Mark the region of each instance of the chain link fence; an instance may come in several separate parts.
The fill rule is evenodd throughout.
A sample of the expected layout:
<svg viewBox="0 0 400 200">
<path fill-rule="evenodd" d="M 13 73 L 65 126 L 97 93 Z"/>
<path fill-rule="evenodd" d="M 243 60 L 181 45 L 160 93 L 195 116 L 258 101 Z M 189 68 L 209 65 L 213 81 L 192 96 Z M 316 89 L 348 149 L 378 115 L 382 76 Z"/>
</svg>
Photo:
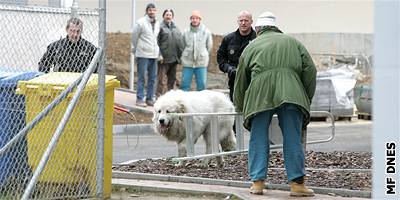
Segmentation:
<svg viewBox="0 0 400 200">
<path fill-rule="evenodd" d="M 71 17 L 71 9 L 25 5 L 26 1 L 17 2 L 13 4 L 3 0 L 0 5 L 0 114 L 0 199 L 49 199 L 84 198 L 93 197 L 99 194 L 98 185 L 103 186 L 101 193 L 109 197 L 111 190 L 111 177 L 112 139 L 111 135 L 112 121 L 113 89 L 120 84 L 112 77 L 106 77 L 105 92 L 104 162 L 100 164 L 104 171 L 99 178 L 97 170 L 100 166 L 97 160 L 98 146 L 97 135 L 99 126 L 98 114 L 101 107 L 104 103 L 98 101 L 100 93 L 98 92 L 100 75 L 94 74 L 88 77 L 88 81 L 74 109 L 70 110 L 70 104 L 79 89 L 66 95 L 46 116 L 37 122 L 38 116 L 47 114 L 43 112 L 68 88 L 84 79 L 83 73 L 88 67 L 93 58 L 97 56 L 99 61 L 105 57 L 95 55 L 96 51 L 105 39 L 99 32 L 104 31 L 100 29 L 102 17 L 99 10 L 77 9 L 78 18 L 82 21 L 76 20 L 68 21 Z M 44 160 L 43 155 L 48 150 L 54 134 L 60 130 L 61 136 L 55 140 L 56 144 L 41 173 L 35 172 Z M 28 183 L 33 183 L 32 192 L 27 192 Z M 39 175 L 36 183 L 33 178 L 35 173 Z M 64 127 L 58 125 L 63 121 L 67 121 Z M 97 62 L 93 66 L 97 69 L 101 62 Z M 71 112 L 69 120 L 64 115 Z M 99 180 L 104 181 L 99 185 Z"/>
</svg>

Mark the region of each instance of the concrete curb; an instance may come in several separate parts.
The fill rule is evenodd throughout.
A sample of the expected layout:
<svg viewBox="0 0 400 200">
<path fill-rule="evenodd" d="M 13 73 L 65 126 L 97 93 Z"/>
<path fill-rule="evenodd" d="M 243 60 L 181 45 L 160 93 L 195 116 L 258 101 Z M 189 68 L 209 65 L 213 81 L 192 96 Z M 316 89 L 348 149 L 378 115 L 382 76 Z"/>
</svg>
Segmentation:
<svg viewBox="0 0 400 200">
<path fill-rule="evenodd" d="M 121 133 L 136 135 L 151 135 L 156 134 L 153 127 L 153 124 L 129 124 L 125 125 L 113 125 L 113 134 L 123 134 Z"/>
<path fill-rule="evenodd" d="M 189 183 L 193 183 L 211 185 L 219 185 L 236 187 L 247 188 L 251 187 L 251 182 L 237 181 L 225 180 L 205 178 L 179 176 L 167 175 L 151 174 L 130 172 L 112 171 L 112 178 L 131 179 L 151 180 L 164 181 L 176 182 Z M 337 196 L 350 197 L 371 198 L 371 191 L 364 191 L 341 189 L 332 188 L 314 187 L 309 187 L 312 189 L 318 194 L 332 195 Z M 265 186 L 269 189 L 290 191 L 290 186 L 285 184 L 268 184 Z"/>
<path fill-rule="evenodd" d="M 127 165 L 131 165 L 133 163 L 138 161 L 149 160 L 148 158 L 144 158 L 142 159 L 138 159 L 130 160 L 119 163 L 113 164 L 113 166 Z M 150 160 L 158 160 L 163 159 L 165 158 L 150 158 Z"/>
<path fill-rule="evenodd" d="M 234 196 L 240 199 L 245 200 L 246 198 L 241 196 L 240 194 L 231 193 L 221 192 L 213 192 L 201 190 L 193 190 L 185 189 L 169 188 L 165 188 L 153 186 L 132 186 L 121 184 L 117 183 L 119 184 L 112 184 L 116 186 L 133 187 L 139 189 L 137 190 L 152 192 L 161 192 L 176 193 L 180 193 L 193 194 L 200 195 L 207 194 L 211 195 L 216 194 L 230 196 L 231 199 L 233 195 Z"/>
</svg>

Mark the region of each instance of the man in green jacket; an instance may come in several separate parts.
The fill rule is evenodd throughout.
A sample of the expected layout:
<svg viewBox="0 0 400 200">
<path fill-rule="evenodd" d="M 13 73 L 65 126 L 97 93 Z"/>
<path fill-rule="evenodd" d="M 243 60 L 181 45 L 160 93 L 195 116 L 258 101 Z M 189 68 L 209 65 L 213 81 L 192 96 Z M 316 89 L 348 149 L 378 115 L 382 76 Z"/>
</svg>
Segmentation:
<svg viewBox="0 0 400 200">
<path fill-rule="evenodd" d="M 258 37 L 249 44 L 241 55 L 237 71 L 234 88 L 234 104 L 238 112 L 242 112 L 244 116 L 244 127 L 251 131 L 248 157 L 249 175 L 253 183 L 249 193 L 258 194 L 263 194 L 264 184 L 267 172 L 269 156 L 269 126 L 273 115 L 277 114 L 283 137 L 283 151 L 288 180 L 291 185 L 291 196 L 313 196 L 314 192 L 306 187 L 304 183 L 305 169 L 305 157 L 301 142 L 301 134 L 303 127 L 307 126 L 310 116 L 309 112 L 316 85 L 316 69 L 311 57 L 304 46 L 297 40 L 284 34 L 277 28 L 274 14 L 265 11 L 257 20 L 255 28 Z"/>
</svg>

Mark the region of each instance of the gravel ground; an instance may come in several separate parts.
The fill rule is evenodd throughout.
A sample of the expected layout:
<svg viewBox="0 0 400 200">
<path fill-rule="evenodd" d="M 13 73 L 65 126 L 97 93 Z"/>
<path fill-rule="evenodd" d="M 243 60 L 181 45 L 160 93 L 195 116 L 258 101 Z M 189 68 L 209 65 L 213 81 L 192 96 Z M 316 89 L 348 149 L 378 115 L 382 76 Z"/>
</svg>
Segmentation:
<svg viewBox="0 0 400 200">
<path fill-rule="evenodd" d="M 339 169 L 371 169 L 372 163 L 372 157 L 371 153 L 357 152 L 321 152 L 307 151 L 306 156 L 306 163 L 307 185 L 311 186 L 354 190 L 371 191 L 372 183 L 372 176 L 370 171 L 362 171 L 336 170 Z M 247 154 L 235 155 L 224 156 L 224 167 L 217 167 L 214 160 L 209 167 L 203 167 L 201 160 L 191 160 L 186 162 L 184 166 L 177 166 L 172 162 L 170 158 L 154 160 L 150 159 L 145 160 L 141 160 L 129 165 L 114 166 L 113 170 L 129 172 L 134 172 L 169 175 L 210 178 L 226 180 L 245 181 L 249 181 L 247 170 Z M 278 184 L 287 184 L 286 174 L 283 169 L 283 160 L 281 152 L 271 152 L 267 183 Z"/>
</svg>

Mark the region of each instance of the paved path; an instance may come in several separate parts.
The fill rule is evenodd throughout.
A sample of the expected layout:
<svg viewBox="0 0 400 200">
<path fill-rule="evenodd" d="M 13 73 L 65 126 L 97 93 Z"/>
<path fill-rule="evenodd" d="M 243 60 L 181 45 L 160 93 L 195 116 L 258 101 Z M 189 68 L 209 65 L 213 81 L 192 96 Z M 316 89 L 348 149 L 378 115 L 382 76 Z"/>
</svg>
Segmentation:
<svg viewBox="0 0 400 200">
<path fill-rule="evenodd" d="M 153 113 L 153 107 L 149 106 L 145 107 L 139 107 L 135 105 L 136 101 L 136 94 L 131 91 L 130 91 L 123 89 L 116 89 L 114 93 L 114 103 L 119 106 L 126 108 L 130 110 L 134 110 L 136 112 L 142 112 L 149 113 Z"/>
</svg>

